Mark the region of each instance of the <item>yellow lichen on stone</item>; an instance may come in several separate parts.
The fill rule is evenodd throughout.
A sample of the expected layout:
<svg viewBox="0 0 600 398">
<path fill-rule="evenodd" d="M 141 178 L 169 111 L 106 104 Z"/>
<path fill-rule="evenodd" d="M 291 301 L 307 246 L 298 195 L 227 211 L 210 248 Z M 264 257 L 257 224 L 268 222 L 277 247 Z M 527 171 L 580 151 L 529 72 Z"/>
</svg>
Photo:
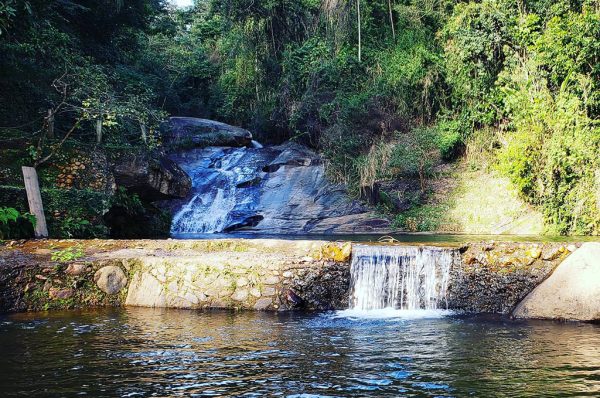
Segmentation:
<svg viewBox="0 0 600 398">
<path fill-rule="evenodd" d="M 350 242 L 346 242 L 344 243 L 329 243 L 322 246 L 319 256 L 319 259 L 328 260 L 332 260 L 338 262 L 349 262 L 352 250 L 352 246 Z"/>
<path fill-rule="evenodd" d="M 532 246 L 525 251 L 526 256 L 527 256 L 533 259 L 536 259 L 540 257 L 542 253 L 542 250 L 537 246 Z"/>
</svg>

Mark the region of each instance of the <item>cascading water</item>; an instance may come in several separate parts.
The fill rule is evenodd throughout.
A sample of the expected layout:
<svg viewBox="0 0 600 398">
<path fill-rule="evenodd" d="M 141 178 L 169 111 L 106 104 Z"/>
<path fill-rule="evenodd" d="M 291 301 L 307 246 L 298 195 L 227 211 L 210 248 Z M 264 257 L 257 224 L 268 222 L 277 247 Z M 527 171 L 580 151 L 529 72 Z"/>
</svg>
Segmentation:
<svg viewBox="0 0 600 398">
<path fill-rule="evenodd" d="M 181 151 L 170 156 L 191 178 L 193 184 L 190 196 L 184 200 L 175 202 L 170 209 L 174 214 L 171 232 L 174 237 L 193 237 L 216 233 L 249 232 L 267 234 L 288 234 L 375 231 L 380 224 L 385 229 L 388 224 L 375 220 L 370 222 L 369 209 L 348 197 L 344 188 L 328 182 L 322 160 L 317 154 L 305 147 L 292 143 L 264 147 L 254 140 L 250 146 L 241 148 L 221 147 L 194 148 Z"/>
<path fill-rule="evenodd" d="M 244 184 L 256 176 L 257 171 L 250 160 L 254 158 L 258 149 L 244 148 L 209 148 L 188 153 L 189 160 L 180 162 L 185 171 L 191 176 L 193 183 L 193 196 L 174 216 L 172 225 L 173 231 L 181 233 L 209 233 L 222 232 L 228 227 L 237 223 L 248 222 L 247 213 L 253 214 L 253 200 L 258 193 L 250 187 L 245 187 Z"/>
<path fill-rule="evenodd" d="M 408 310 L 434 310 L 447 308 L 446 295 L 450 272 L 457 255 L 456 250 L 430 247 L 402 246 L 354 245 L 352 254 L 351 275 L 350 306 L 354 310 L 378 310 L 389 308 Z"/>
</svg>

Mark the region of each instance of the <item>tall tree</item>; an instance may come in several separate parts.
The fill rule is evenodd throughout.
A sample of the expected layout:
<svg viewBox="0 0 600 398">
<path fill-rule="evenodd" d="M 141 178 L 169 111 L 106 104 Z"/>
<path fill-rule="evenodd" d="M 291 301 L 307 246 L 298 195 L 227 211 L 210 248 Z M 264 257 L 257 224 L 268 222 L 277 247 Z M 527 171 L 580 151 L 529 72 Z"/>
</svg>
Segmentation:
<svg viewBox="0 0 600 398">
<path fill-rule="evenodd" d="M 362 60 L 362 46 L 361 29 L 362 31 L 361 22 L 361 15 L 360 4 L 360 0 L 356 0 L 357 15 L 358 33 L 358 61 L 361 62 Z"/>
</svg>

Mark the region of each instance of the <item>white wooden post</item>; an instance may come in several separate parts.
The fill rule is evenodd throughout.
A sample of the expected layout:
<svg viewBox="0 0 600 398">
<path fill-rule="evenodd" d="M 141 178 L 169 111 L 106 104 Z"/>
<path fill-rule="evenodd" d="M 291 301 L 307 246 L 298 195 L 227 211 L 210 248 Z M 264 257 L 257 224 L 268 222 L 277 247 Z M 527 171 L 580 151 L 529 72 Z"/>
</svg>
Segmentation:
<svg viewBox="0 0 600 398">
<path fill-rule="evenodd" d="M 48 231 L 42 201 L 36 168 L 23 166 L 22 169 L 29 207 L 30 213 L 34 215 L 36 219 L 35 232 L 35 238 L 44 238 L 48 237 Z"/>
</svg>

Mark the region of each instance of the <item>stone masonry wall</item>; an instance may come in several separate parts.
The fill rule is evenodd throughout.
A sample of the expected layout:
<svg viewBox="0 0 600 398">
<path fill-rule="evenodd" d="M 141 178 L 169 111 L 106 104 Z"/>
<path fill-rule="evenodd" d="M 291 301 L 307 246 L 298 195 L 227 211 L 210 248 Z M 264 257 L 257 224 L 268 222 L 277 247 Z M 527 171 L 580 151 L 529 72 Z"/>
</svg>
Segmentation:
<svg viewBox="0 0 600 398">
<path fill-rule="evenodd" d="M 351 244 L 313 241 L 251 240 L 178 241 L 111 241 L 107 240 L 65 241 L 43 241 L 13 242 L 0 248 L 0 312 L 9 312 L 118 305 L 199 309 L 217 308 L 267 310 L 347 308 Z"/>
<path fill-rule="evenodd" d="M 546 279 L 561 262 L 581 245 L 557 243 L 520 243 L 498 242 L 482 242 L 465 246 L 461 249 L 462 253 L 462 261 L 452 269 L 448 291 L 448 306 L 453 309 L 473 313 L 490 313 L 509 314 L 525 296 Z"/>
</svg>

